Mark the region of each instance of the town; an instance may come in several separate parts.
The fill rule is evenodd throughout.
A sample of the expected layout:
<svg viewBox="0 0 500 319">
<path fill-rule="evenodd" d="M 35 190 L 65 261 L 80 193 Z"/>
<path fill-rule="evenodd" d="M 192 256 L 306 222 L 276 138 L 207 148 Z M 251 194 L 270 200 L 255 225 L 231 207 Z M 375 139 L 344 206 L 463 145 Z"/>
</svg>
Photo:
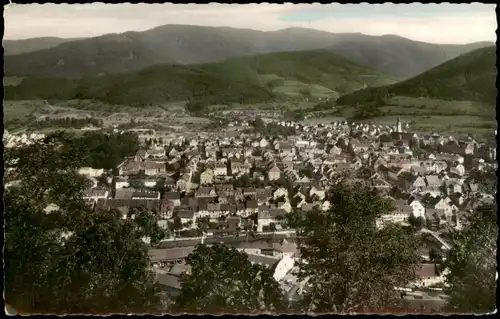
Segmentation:
<svg viewBox="0 0 500 319">
<path fill-rule="evenodd" d="M 488 314 L 496 312 L 497 262 L 497 95 L 497 22 L 494 4 L 336 4 L 213 4 L 115 4 L 10 5 L 4 16 L 4 171 L 4 286 L 5 312 L 11 315 L 208 314 L 254 315 L 301 314 Z"/>
<path fill-rule="evenodd" d="M 285 216 L 293 211 L 303 214 L 315 209 L 326 211 L 332 206 L 326 195 L 330 187 L 337 183 L 358 183 L 374 188 L 394 202 L 394 211 L 389 211 L 379 220 L 378 227 L 393 223 L 415 225 L 423 235 L 425 244 L 421 249 L 422 267 L 418 274 L 419 280 L 406 287 L 399 287 L 404 297 L 418 308 L 423 304 L 437 310 L 447 299 L 442 292 L 446 270 L 440 271 L 439 266 L 451 246 L 448 235 L 450 231 L 461 229 L 461 221 L 480 204 L 494 203 L 496 190 L 496 148 L 477 141 L 472 137 L 460 141 L 450 136 L 412 132 L 409 124 L 398 120 L 393 126 L 351 123 L 344 121 L 313 125 L 273 118 L 248 118 L 231 120 L 226 128 L 200 132 L 163 132 L 150 129 L 114 129 L 114 133 L 135 132 L 142 146 L 135 155 L 124 159 L 114 170 L 83 166 L 78 172 L 88 178 L 89 185 L 84 198 L 92 208 L 111 208 L 121 210 L 125 219 L 130 209 L 140 207 L 157 211 L 161 217 L 159 224 L 165 231 L 165 239 L 158 245 L 150 248 L 149 253 L 158 281 L 171 296 L 180 291 L 180 274 L 190 271 L 183 261 L 199 243 L 223 243 L 246 253 L 250 261 L 274 270 L 274 277 L 290 300 L 298 298 L 307 286 L 294 275 L 300 252 L 295 230 L 287 224 Z M 28 144 L 45 136 L 40 133 L 11 134 L 4 132 L 4 145 L 8 148 Z M 58 208 L 47 206 L 47 211 Z"/>
</svg>

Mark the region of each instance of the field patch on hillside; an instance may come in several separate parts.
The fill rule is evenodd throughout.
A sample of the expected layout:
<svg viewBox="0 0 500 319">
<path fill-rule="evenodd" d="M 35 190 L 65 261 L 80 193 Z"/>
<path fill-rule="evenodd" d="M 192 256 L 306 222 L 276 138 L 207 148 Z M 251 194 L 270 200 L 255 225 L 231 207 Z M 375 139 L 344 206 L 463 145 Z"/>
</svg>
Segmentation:
<svg viewBox="0 0 500 319">
<path fill-rule="evenodd" d="M 273 92 L 279 94 L 283 94 L 290 97 L 295 97 L 299 98 L 301 97 L 326 98 L 337 99 L 340 95 L 339 93 L 331 89 L 321 85 L 317 84 L 310 84 L 302 82 L 297 80 L 284 78 L 279 76 L 275 74 L 265 74 L 263 75 L 259 75 L 260 79 L 267 87 L 271 88 Z"/>
<path fill-rule="evenodd" d="M 470 134 L 479 138 L 492 138 L 497 125 L 495 118 L 478 116 L 465 116 L 461 115 L 451 116 L 433 115 L 429 117 L 425 116 L 407 116 L 401 115 L 400 118 L 403 123 L 411 123 L 410 131 L 423 131 L 423 132 L 447 134 L 455 136 L 466 136 Z M 398 116 L 393 115 L 391 116 L 384 116 L 362 121 L 362 122 L 387 125 L 395 125 Z"/>
<path fill-rule="evenodd" d="M 12 76 L 4 76 L 3 81 L 3 85 L 6 86 L 16 86 L 20 84 L 22 82 L 23 78 L 24 77 Z"/>
<path fill-rule="evenodd" d="M 23 120 L 27 118 L 31 113 L 39 111 L 45 108 L 45 104 L 43 101 L 3 101 L 3 108 L 4 116 L 5 120 Z"/>
<path fill-rule="evenodd" d="M 496 112 L 495 109 L 488 104 L 476 101 L 450 101 L 437 99 L 396 96 L 390 99 L 383 108 L 385 112 L 391 109 L 392 113 L 411 114 L 412 112 L 421 115 L 470 115 L 485 116 L 490 115 L 495 116 Z"/>
</svg>

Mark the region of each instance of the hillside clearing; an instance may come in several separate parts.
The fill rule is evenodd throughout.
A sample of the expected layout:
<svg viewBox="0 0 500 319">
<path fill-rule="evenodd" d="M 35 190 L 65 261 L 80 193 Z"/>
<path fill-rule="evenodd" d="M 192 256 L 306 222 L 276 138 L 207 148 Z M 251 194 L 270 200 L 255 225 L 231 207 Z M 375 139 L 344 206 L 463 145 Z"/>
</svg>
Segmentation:
<svg viewBox="0 0 500 319">
<path fill-rule="evenodd" d="M 24 77 L 12 76 L 4 76 L 3 81 L 3 85 L 6 86 L 16 86 L 20 84 L 22 82 L 23 78 Z"/>
</svg>

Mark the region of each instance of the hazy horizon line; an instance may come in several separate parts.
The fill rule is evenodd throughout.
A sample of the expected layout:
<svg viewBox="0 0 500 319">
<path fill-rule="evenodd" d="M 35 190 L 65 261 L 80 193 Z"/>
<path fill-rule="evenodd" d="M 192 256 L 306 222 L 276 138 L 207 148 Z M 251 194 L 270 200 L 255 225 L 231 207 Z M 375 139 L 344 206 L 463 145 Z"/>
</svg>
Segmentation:
<svg viewBox="0 0 500 319">
<path fill-rule="evenodd" d="M 144 30 L 130 30 L 123 32 L 118 32 L 104 33 L 99 35 L 86 37 L 64 37 L 45 35 L 36 37 L 6 38 L 4 33 L 4 41 L 19 41 L 48 38 L 55 38 L 69 40 L 82 40 L 102 37 L 107 35 L 118 34 L 118 35 L 132 32 L 141 33 L 150 31 L 159 28 L 169 26 L 187 26 L 205 28 L 224 28 L 242 30 L 247 30 L 264 33 L 277 32 L 292 29 L 301 29 L 310 30 L 332 34 L 358 34 L 373 37 L 377 37 L 392 36 L 416 42 L 433 44 L 444 45 L 465 45 L 484 42 L 488 42 L 495 43 L 495 41 L 489 40 L 477 40 L 472 42 L 454 43 L 433 42 L 418 40 L 402 36 L 392 33 L 377 35 L 371 35 L 361 32 L 341 32 L 337 33 L 313 28 L 303 27 L 287 27 L 275 30 L 261 30 L 250 28 L 242 28 L 220 25 L 222 26 L 211 26 L 191 24 L 166 24 L 160 25 Z"/>
</svg>

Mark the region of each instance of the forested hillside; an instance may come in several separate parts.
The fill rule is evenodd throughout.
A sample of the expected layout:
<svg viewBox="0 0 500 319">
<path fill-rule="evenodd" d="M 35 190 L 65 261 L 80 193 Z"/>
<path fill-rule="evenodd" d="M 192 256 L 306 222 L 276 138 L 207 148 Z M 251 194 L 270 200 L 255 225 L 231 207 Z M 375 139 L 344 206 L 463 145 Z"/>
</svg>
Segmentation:
<svg viewBox="0 0 500 319">
<path fill-rule="evenodd" d="M 446 100 L 477 101 L 495 105 L 497 92 L 496 85 L 496 46 L 478 49 L 454 59 L 413 78 L 394 84 L 377 88 L 369 88 L 344 95 L 337 100 L 337 104 L 342 105 L 357 105 L 365 103 L 371 103 L 382 104 L 385 99 L 394 96 L 427 97 Z"/>
<path fill-rule="evenodd" d="M 86 77 L 80 80 L 60 78 L 25 78 L 19 85 L 6 87 L 5 99 L 13 100 L 52 99 L 56 100 L 93 99 L 113 104 L 137 106 L 146 106 L 175 101 L 190 101 L 211 104 L 264 102 L 279 99 L 280 94 L 274 92 L 273 88 L 291 80 L 307 84 L 317 84 L 336 92 L 347 93 L 368 86 L 377 86 L 394 83 L 396 79 L 377 71 L 360 66 L 342 57 L 325 50 L 301 52 L 280 52 L 253 57 L 237 58 L 223 62 L 187 66 L 179 65 L 157 65 L 140 71 L 113 75 Z"/>
</svg>

